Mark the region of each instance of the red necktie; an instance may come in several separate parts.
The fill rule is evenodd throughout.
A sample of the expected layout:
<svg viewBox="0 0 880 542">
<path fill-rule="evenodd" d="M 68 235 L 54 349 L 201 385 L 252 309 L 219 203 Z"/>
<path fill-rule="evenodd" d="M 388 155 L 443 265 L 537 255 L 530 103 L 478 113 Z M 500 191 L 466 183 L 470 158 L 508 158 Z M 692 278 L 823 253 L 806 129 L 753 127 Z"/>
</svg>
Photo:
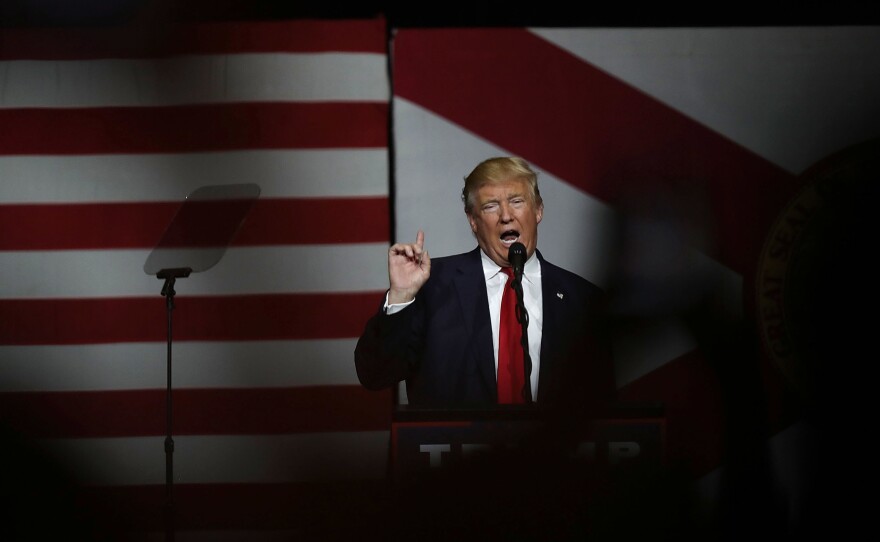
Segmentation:
<svg viewBox="0 0 880 542">
<path fill-rule="evenodd" d="M 521 344 L 522 328 L 516 317 L 516 293 L 512 287 L 513 279 L 513 270 L 507 266 L 500 269 L 509 277 L 505 284 L 501 303 L 497 382 L 498 404 L 524 403 L 522 392 L 524 384 L 524 362 L 523 349 Z"/>
</svg>

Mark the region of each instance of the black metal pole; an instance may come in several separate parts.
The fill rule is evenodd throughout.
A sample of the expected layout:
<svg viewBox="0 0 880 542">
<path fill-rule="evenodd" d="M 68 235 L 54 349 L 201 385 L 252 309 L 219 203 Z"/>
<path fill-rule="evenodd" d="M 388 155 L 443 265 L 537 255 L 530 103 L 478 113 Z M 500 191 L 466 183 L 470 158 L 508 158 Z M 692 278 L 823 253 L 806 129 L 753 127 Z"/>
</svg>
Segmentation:
<svg viewBox="0 0 880 542">
<path fill-rule="evenodd" d="M 173 417 L 172 384 L 172 328 L 175 290 L 174 289 L 175 277 L 170 275 L 167 279 L 162 294 L 166 296 L 167 319 L 167 377 L 166 400 L 166 437 L 164 443 L 164 447 L 166 463 L 166 478 L 165 483 L 166 487 L 164 508 L 165 536 L 166 541 L 174 541 L 174 533 L 173 478 L 173 462 L 174 442 L 172 437 Z"/>
<path fill-rule="evenodd" d="M 164 443 L 164 447 L 166 463 L 165 500 L 163 511 L 165 526 L 165 541 L 173 541 L 175 536 L 174 519 L 173 486 L 173 464 L 174 442 L 172 437 L 173 419 L 172 380 L 172 348 L 174 297 L 176 293 L 174 289 L 176 278 L 187 277 L 191 274 L 191 268 L 174 268 L 161 270 L 156 277 L 165 280 L 161 293 L 166 298 L 167 320 L 167 364 L 166 413 L 166 437 Z"/>
</svg>

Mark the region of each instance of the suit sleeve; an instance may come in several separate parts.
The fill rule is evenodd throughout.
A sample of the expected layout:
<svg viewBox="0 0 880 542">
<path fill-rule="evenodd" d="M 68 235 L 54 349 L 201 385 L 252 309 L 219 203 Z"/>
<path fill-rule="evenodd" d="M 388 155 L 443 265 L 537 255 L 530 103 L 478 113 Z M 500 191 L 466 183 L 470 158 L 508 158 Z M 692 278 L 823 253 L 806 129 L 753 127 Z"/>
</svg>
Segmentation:
<svg viewBox="0 0 880 542">
<path fill-rule="evenodd" d="M 359 382 L 366 388 L 372 390 L 381 390 L 392 386 L 409 377 L 418 365 L 423 343 L 419 331 L 423 317 L 424 307 L 417 295 L 416 301 L 401 311 L 388 316 L 382 308 L 368 320 L 355 348 L 355 364 Z"/>
</svg>

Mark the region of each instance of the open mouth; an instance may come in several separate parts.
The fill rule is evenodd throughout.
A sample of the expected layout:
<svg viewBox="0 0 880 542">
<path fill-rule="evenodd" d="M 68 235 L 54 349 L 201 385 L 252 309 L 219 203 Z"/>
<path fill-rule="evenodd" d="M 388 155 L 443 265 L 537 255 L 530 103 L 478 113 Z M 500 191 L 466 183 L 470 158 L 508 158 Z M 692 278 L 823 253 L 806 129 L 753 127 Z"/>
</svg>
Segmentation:
<svg viewBox="0 0 880 542">
<path fill-rule="evenodd" d="M 508 248 L 515 242 L 519 239 L 520 233 L 515 230 L 507 230 L 501 234 L 500 239 L 503 245 Z"/>
</svg>

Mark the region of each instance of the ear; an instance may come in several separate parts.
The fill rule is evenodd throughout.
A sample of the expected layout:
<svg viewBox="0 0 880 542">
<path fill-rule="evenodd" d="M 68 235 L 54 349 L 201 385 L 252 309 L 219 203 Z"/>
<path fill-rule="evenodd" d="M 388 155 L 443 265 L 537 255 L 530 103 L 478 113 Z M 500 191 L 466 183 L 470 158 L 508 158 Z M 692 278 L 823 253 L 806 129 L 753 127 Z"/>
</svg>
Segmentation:
<svg viewBox="0 0 880 542">
<path fill-rule="evenodd" d="M 536 211 L 536 223 L 540 223 L 542 219 L 543 213 L 543 203 L 541 203 L 538 207 Z"/>
</svg>

